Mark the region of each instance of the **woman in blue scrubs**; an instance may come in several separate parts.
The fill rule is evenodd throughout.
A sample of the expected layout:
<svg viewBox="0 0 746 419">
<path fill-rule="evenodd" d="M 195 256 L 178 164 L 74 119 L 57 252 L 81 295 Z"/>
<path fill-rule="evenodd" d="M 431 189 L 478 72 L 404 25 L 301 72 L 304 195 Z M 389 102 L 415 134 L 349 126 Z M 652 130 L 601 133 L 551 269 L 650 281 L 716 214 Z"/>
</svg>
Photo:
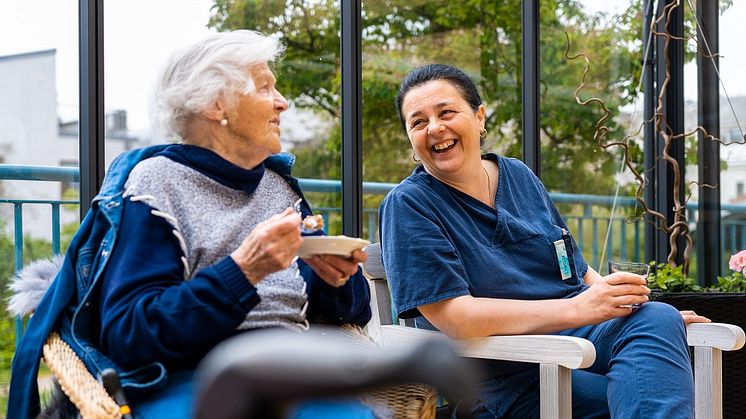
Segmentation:
<svg viewBox="0 0 746 419">
<path fill-rule="evenodd" d="M 684 324 L 710 321 L 691 312 L 679 312 L 667 304 L 649 302 L 645 277 L 623 272 L 602 276 L 585 262 L 568 228 L 539 179 L 519 160 L 481 152 L 481 139 L 485 133 L 485 108 L 473 81 L 460 70 L 446 65 L 432 64 L 415 69 L 403 80 L 395 103 L 412 148 L 422 164 L 386 197 L 380 208 L 383 259 L 398 312 L 404 318 L 416 317 L 418 325 L 437 329 L 455 339 L 518 334 L 559 334 L 589 339 L 596 347 L 597 359 L 589 369 L 573 371 L 573 411 L 575 417 L 660 418 L 685 418 L 694 416 L 693 382 Z M 538 369 L 530 364 L 484 361 L 490 377 L 483 385 L 475 413 L 476 417 L 539 417 Z M 631 304 L 645 304 L 635 311 Z"/>
</svg>

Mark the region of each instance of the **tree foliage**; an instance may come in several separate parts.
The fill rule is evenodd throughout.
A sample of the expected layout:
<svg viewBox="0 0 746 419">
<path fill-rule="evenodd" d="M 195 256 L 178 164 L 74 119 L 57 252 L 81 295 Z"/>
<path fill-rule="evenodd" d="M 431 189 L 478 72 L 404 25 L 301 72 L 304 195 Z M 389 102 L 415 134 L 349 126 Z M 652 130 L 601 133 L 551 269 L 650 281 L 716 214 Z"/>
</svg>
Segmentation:
<svg viewBox="0 0 746 419">
<path fill-rule="evenodd" d="M 365 2 L 362 16 L 363 34 L 363 146 L 364 178 L 370 181 L 399 182 L 413 169 L 410 147 L 394 109 L 393 102 L 399 83 L 405 74 L 415 66 L 430 62 L 448 63 L 462 68 L 476 80 L 488 110 L 486 150 L 517 157 L 521 156 L 521 0 L 467 0 L 461 1 L 382 0 Z M 587 52 L 591 60 L 590 85 L 580 94 L 585 97 L 600 96 L 615 116 L 636 97 L 640 65 L 640 6 L 638 0 L 620 16 L 591 15 L 575 0 L 545 0 L 540 2 L 542 179 L 550 190 L 589 193 L 608 193 L 615 181 L 612 173 L 617 166 L 612 152 L 602 150 L 593 139 L 595 122 L 603 115 L 600 109 L 576 104 L 574 92 L 582 77 L 583 62 L 567 61 L 565 33 L 569 35 L 571 52 Z M 209 25 L 220 30 L 246 28 L 279 36 L 288 49 L 277 67 L 278 88 L 298 106 L 314 110 L 321 117 L 338 121 L 340 113 L 339 2 L 330 0 L 215 0 Z M 340 178 L 340 131 L 338 125 L 324 136 L 292 150 L 299 156 L 295 172 L 297 176 L 319 178 Z M 615 120 L 610 122 L 611 134 L 621 138 L 624 128 Z"/>
</svg>

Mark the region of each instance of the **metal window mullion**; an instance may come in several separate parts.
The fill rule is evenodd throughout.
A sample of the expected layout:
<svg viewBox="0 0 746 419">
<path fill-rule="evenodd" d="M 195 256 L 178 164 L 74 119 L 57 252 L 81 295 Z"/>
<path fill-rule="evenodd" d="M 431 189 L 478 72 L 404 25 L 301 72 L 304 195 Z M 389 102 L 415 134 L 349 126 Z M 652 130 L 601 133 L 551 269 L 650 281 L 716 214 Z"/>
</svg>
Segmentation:
<svg viewBox="0 0 746 419">
<path fill-rule="evenodd" d="M 668 48 L 668 73 L 670 77 L 663 99 L 663 113 L 669 135 L 678 135 L 684 132 L 684 107 L 683 85 L 684 43 L 679 39 L 671 39 Z M 656 166 L 657 188 L 655 210 L 665 215 L 669 226 L 673 224 L 675 218 L 674 207 L 674 196 L 678 195 L 678 200 L 683 203 L 685 198 L 683 186 L 674 192 L 674 173 L 669 163 L 662 159 L 656 159 Z M 679 4 L 673 11 L 661 20 L 657 28 L 657 32 L 668 32 L 675 37 L 683 37 L 683 4 Z M 666 66 L 664 53 L 665 37 L 656 37 L 656 60 L 658 95 L 666 76 Z M 680 184 L 685 185 L 685 179 L 684 142 L 682 138 L 671 142 L 668 153 L 678 163 L 680 174 Z M 671 249 L 667 233 L 659 230 L 656 246 L 656 259 L 660 262 L 665 261 Z M 680 236 L 676 242 L 677 252 L 674 258 L 677 264 L 683 264 L 685 240 Z M 656 158 L 661 156 L 664 144 L 660 134 L 657 134 Z M 659 16 L 666 6 L 678 0 L 666 0 L 659 3 Z M 665 21 L 670 17 L 670 22 Z"/>
<path fill-rule="evenodd" d="M 522 109 L 523 161 L 536 175 L 540 177 L 540 119 L 539 115 L 540 105 L 540 87 L 539 26 L 539 0 L 523 0 L 522 7 Z"/>
<path fill-rule="evenodd" d="M 79 157 L 80 177 L 80 219 L 82 220 L 89 207 L 91 199 L 97 194 L 101 186 L 105 171 L 104 149 L 105 127 L 104 80 L 104 31 L 103 0 L 79 0 L 79 53 L 80 75 Z"/>
<path fill-rule="evenodd" d="M 650 39 L 651 46 L 648 41 L 651 33 L 651 24 L 654 18 L 654 0 L 644 0 L 643 6 L 642 45 L 643 54 L 648 53 L 643 58 L 643 121 L 652 121 L 655 112 L 656 102 L 655 75 L 655 39 Z M 657 154 L 656 149 L 656 139 L 654 126 L 653 122 L 645 122 L 643 129 L 644 172 L 647 181 L 644 187 L 644 201 L 649 208 L 655 209 L 656 184 L 657 184 L 655 163 Z M 645 261 L 656 260 L 656 249 L 657 233 L 654 219 L 646 215 L 643 232 L 644 254 Z"/>
<path fill-rule="evenodd" d="M 342 151 L 342 231 L 346 236 L 357 237 L 362 237 L 362 54 L 361 0 L 341 1 L 341 113 L 342 135 L 341 147 Z"/>
<path fill-rule="evenodd" d="M 699 192 L 697 229 L 698 239 L 698 280 L 700 284 L 707 286 L 712 284 L 720 274 L 720 259 L 721 255 L 720 240 L 720 151 L 718 142 L 706 139 L 702 132 L 698 133 L 698 176 L 700 184 L 714 185 L 714 188 L 700 188 Z M 702 26 L 698 28 L 698 44 L 704 48 L 705 44 L 709 46 L 709 51 L 698 50 L 697 58 L 698 80 L 698 125 L 702 126 L 708 133 L 718 138 L 720 134 L 719 80 L 715 66 L 719 66 L 719 2 L 715 1 L 698 1 L 697 6 L 698 20 Z M 705 53 L 714 55 L 711 57 L 702 54 Z"/>
</svg>

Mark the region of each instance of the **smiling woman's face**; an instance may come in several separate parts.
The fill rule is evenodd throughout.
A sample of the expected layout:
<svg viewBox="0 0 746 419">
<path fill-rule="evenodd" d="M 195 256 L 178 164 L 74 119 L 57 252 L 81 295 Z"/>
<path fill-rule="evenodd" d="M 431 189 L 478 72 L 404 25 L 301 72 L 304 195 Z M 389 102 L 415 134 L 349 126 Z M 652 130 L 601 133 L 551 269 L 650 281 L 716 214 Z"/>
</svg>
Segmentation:
<svg viewBox="0 0 746 419">
<path fill-rule="evenodd" d="M 288 103 L 275 86 L 275 77 L 266 63 L 253 66 L 248 70 L 256 89 L 248 94 L 239 94 L 231 106 L 227 107 L 225 116 L 228 120 L 227 128 L 234 134 L 244 141 L 238 147 L 250 147 L 252 152 L 270 155 L 279 152 L 281 148 L 280 139 L 280 114 L 287 109 Z"/>
<path fill-rule="evenodd" d="M 407 133 L 413 149 L 429 173 L 441 179 L 448 178 L 456 173 L 466 165 L 479 162 L 481 153 L 479 133 L 484 124 L 485 108 L 481 105 L 475 113 L 454 85 L 445 80 L 433 80 L 413 88 L 404 97 L 402 103 L 402 112 Z"/>
</svg>

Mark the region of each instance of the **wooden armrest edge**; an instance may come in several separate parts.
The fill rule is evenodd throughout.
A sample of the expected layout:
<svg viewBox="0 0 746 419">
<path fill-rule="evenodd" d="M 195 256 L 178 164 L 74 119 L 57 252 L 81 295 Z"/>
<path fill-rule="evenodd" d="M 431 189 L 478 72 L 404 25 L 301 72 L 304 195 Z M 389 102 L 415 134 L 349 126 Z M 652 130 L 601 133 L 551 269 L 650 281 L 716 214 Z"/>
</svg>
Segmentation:
<svg viewBox="0 0 746 419">
<path fill-rule="evenodd" d="M 712 347 L 726 351 L 731 351 L 741 349 L 746 341 L 746 337 L 742 328 L 738 326 L 724 323 L 693 323 L 687 326 L 687 338 L 689 346 L 695 346 Z"/>
<path fill-rule="evenodd" d="M 585 368 L 591 366 L 595 360 L 595 349 L 591 342 L 580 338 L 552 335 L 518 335 L 514 336 L 496 336 L 452 342 L 456 344 L 461 354 L 469 357 L 544 364 L 556 364 L 570 369 Z M 437 332 L 395 325 L 383 325 L 382 330 L 384 346 L 395 344 L 405 344 L 425 339 L 449 339 L 444 335 Z"/>
</svg>

